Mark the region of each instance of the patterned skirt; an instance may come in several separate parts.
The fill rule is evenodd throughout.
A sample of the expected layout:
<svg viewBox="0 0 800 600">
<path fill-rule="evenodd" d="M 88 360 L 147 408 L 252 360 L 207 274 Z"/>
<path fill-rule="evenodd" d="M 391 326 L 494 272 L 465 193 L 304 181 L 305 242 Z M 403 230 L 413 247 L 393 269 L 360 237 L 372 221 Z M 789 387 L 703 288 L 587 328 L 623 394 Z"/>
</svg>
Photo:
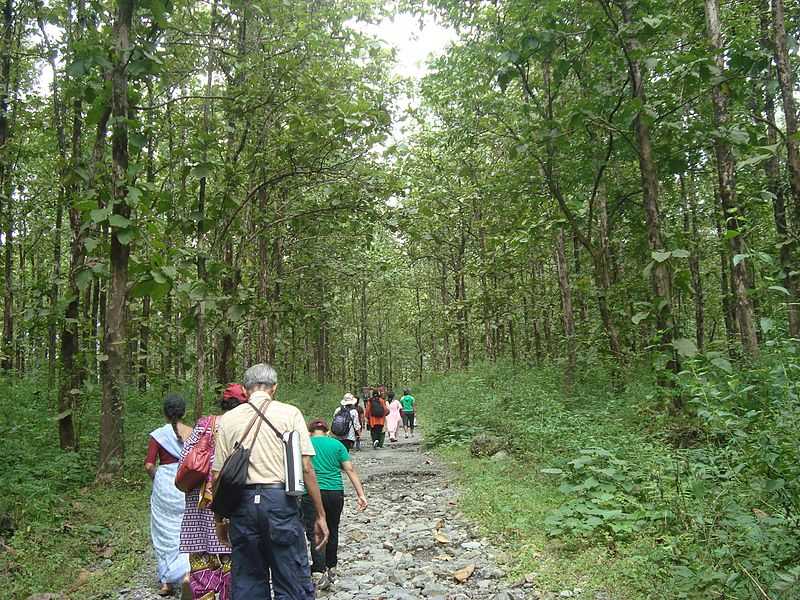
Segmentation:
<svg viewBox="0 0 800 600">
<path fill-rule="evenodd" d="M 189 558 L 190 564 L 190 586 L 193 600 L 230 600 L 231 571 L 231 556 L 226 554 L 192 553 Z"/>
</svg>

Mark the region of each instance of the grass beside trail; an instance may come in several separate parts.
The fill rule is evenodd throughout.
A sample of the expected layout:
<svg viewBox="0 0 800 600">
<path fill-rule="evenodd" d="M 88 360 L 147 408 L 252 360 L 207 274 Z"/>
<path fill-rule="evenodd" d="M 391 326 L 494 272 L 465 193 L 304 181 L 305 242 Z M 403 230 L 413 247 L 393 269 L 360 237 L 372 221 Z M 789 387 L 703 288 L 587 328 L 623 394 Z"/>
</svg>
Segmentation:
<svg viewBox="0 0 800 600">
<path fill-rule="evenodd" d="M 438 377 L 415 389 L 426 428 L 426 440 L 453 466 L 463 485 L 462 510 L 482 524 L 484 531 L 507 550 L 512 578 L 534 574 L 540 590 L 554 592 L 582 590 L 574 597 L 593 600 L 601 590 L 620 600 L 668 599 L 793 600 L 800 598 L 800 459 L 796 433 L 800 427 L 800 372 L 794 347 L 779 349 L 750 368 L 737 370 L 701 357 L 687 362 L 675 388 L 686 404 L 682 414 L 671 416 L 647 372 L 613 373 L 598 366 L 582 370 L 571 393 L 566 393 L 557 369 L 512 368 L 508 365 L 479 365 L 467 371 Z M 493 440 L 489 454 L 497 452 L 496 443 L 507 442 L 507 457 L 474 457 L 469 448 L 476 435 Z"/>
<path fill-rule="evenodd" d="M 515 579 L 534 574 L 540 590 L 558 591 L 581 589 L 580 598 L 593 599 L 596 591 L 607 591 L 614 599 L 633 600 L 653 598 L 653 554 L 659 551 L 653 541 L 644 536 L 621 543 L 610 544 L 579 538 L 555 538 L 548 536 L 545 520 L 568 499 L 559 489 L 559 481 L 540 471 L 571 459 L 585 446 L 620 446 L 644 453 L 658 451 L 658 442 L 648 434 L 629 429 L 636 416 L 630 412 L 628 403 L 617 402 L 602 390 L 603 385 L 594 386 L 594 396 L 578 395 L 569 402 L 563 402 L 560 381 L 556 373 L 491 366 L 448 375 L 419 386 L 415 391 L 426 428 L 426 444 L 436 446 L 440 454 L 454 469 L 462 484 L 461 510 L 479 522 L 486 534 L 507 551 L 510 578 Z M 485 431 L 509 440 L 511 457 L 503 460 L 471 456 L 469 442 L 473 436 Z"/>
<path fill-rule="evenodd" d="M 162 424 L 160 392 L 131 393 L 127 400 L 125 425 L 126 457 L 124 475 L 111 484 L 95 484 L 95 467 L 98 453 L 99 409 L 99 390 L 91 385 L 79 417 L 81 448 L 76 454 L 60 452 L 52 399 L 46 396 L 44 382 L 32 380 L 0 381 L 0 394 L 4 398 L 0 415 L 0 437 L 3 441 L 3 457 L 7 465 L 0 505 L 0 577 L 3 581 L 0 598 L 23 599 L 34 593 L 63 592 L 70 598 L 89 600 L 129 585 L 132 574 L 142 567 L 151 555 L 149 532 L 149 505 L 150 481 L 142 467 L 149 432 Z M 279 399 L 297 404 L 307 417 L 322 416 L 329 419 L 341 395 L 337 387 L 309 385 L 281 385 Z M 172 388 L 190 397 L 191 391 Z"/>
</svg>

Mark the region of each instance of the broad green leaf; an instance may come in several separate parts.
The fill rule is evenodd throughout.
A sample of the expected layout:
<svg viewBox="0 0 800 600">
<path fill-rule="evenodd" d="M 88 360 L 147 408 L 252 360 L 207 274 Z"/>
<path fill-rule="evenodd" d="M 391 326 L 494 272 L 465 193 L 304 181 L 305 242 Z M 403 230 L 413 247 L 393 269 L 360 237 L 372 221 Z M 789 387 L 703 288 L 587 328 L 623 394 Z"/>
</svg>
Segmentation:
<svg viewBox="0 0 800 600">
<path fill-rule="evenodd" d="M 122 229 L 130 227 L 131 221 L 125 217 L 117 214 L 113 214 L 108 217 L 109 224 L 113 227 Z"/>
<path fill-rule="evenodd" d="M 729 360 L 723 357 L 718 357 L 711 359 L 710 363 L 729 374 L 733 372 L 733 367 Z"/>
<path fill-rule="evenodd" d="M 651 256 L 655 261 L 660 263 L 666 261 L 672 256 L 672 252 L 656 251 L 651 252 Z"/>
<path fill-rule="evenodd" d="M 771 318 L 762 317 L 760 320 L 760 325 L 761 329 L 765 334 L 770 332 L 774 327 L 774 322 Z"/>
<path fill-rule="evenodd" d="M 672 345 L 680 355 L 689 358 L 697 355 L 698 349 L 694 341 L 689 338 L 680 338 L 673 341 Z"/>
<path fill-rule="evenodd" d="M 682 249 L 676 249 L 671 252 L 672 257 L 679 258 L 688 258 L 692 255 L 691 254 L 688 250 Z"/>
<path fill-rule="evenodd" d="M 107 220 L 112 210 L 108 207 L 95 209 L 90 212 L 90 218 L 93 223 L 101 223 Z"/>
</svg>

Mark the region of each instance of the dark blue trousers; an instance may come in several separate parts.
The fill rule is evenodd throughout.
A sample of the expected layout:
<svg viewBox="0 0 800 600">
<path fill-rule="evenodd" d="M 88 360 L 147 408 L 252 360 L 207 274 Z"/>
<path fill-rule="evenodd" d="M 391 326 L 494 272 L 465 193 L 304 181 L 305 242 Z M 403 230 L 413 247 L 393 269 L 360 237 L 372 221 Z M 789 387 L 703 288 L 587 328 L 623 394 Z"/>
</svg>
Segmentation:
<svg viewBox="0 0 800 600">
<path fill-rule="evenodd" d="M 231 600 L 270 600 L 272 588 L 275 600 L 314 600 L 315 592 L 311 579 L 303 524 L 300 514 L 297 499 L 286 495 L 282 488 L 250 488 L 246 489 L 239 507 L 231 517 L 230 536 L 232 547 L 232 577 Z"/>
</svg>

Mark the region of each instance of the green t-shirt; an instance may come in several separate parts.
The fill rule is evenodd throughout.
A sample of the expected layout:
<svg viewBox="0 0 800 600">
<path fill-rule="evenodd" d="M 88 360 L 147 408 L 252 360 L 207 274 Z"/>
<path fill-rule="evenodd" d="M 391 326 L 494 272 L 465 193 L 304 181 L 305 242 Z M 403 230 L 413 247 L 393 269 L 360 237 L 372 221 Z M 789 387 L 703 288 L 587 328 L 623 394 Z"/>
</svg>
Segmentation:
<svg viewBox="0 0 800 600">
<path fill-rule="evenodd" d="M 319 488 L 325 490 L 344 490 L 341 474 L 341 467 L 344 462 L 351 460 L 349 453 L 343 444 L 337 439 L 325 436 L 311 436 L 311 442 L 316 453 L 311 459 L 316 472 Z"/>
<path fill-rule="evenodd" d="M 402 407 L 403 412 L 413 412 L 414 410 L 415 398 L 410 395 L 404 395 L 400 400 Z"/>
</svg>

